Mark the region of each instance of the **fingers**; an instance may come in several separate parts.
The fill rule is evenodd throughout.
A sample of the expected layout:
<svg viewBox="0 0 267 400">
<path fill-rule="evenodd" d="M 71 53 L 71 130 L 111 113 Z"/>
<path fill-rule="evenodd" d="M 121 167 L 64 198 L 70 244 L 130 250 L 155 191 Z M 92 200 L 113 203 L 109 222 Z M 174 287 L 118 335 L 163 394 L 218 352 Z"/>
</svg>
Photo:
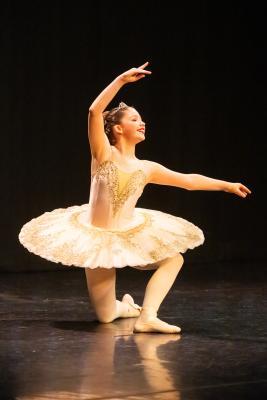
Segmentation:
<svg viewBox="0 0 267 400">
<path fill-rule="evenodd" d="M 230 186 L 231 189 L 230 190 L 231 192 L 239 196 L 239 197 L 246 198 L 248 194 L 250 194 L 252 193 L 251 190 L 244 185 L 240 183 L 235 183 Z"/>
<path fill-rule="evenodd" d="M 136 68 L 135 70 L 135 74 L 136 72 L 139 73 L 146 74 L 150 74 L 153 72 L 139 68 Z"/>
<path fill-rule="evenodd" d="M 247 193 L 251 194 L 252 192 L 251 193 L 250 188 L 249 190 L 246 186 L 242 185 L 242 189 L 246 191 Z"/>
<path fill-rule="evenodd" d="M 236 184 L 236 189 L 235 193 L 241 197 L 245 198 L 247 195 L 252 193 L 250 189 L 249 189 L 244 185 L 240 183 Z"/>
<path fill-rule="evenodd" d="M 140 66 L 136 68 L 136 71 L 142 73 L 150 74 L 153 72 L 143 69 L 150 63 L 148 62 L 145 63 Z"/>
<path fill-rule="evenodd" d="M 250 188 L 249 190 L 245 185 L 241 184 L 239 185 L 239 189 L 243 197 L 245 197 L 248 195 L 246 194 L 251 194 Z"/>
<path fill-rule="evenodd" d="M 241 197 L 246 197 L 247 193 L 242 192 L 242 190 L 237 187 L 233 193 L 234 193 Z"/>
<path fill-rule="evenodd" d="M 137 75 L 136 80 L 138 80 L 145 77 L 145 74 L 143 74 L 138 76 Z"/>
<path fill-rule="evenodd" d="M 244 191 L 241 189 L 238 191 L 242 197 L 246 197 L 248 193 L 249 192 Z"/>
<path fill-rule="evenodd" d="M 138 67 L 138 68 L 142 69 L 146 67 L 149 63 L 150 62 L 147 62 L 142 65 Z"/>
</svg>

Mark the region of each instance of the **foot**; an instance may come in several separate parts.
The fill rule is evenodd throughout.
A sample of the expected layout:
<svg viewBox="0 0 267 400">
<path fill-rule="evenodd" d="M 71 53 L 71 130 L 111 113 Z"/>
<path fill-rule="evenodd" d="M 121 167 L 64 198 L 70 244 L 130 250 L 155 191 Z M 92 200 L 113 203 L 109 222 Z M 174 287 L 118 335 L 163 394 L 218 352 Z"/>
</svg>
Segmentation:
<svg viewBox="0 0 267 400">
<path fill-rule="evenodd" d="M 116 299 L 118 311 L 117 312 L 119 318 L 121 318 L 138 317 L 142 308 L 138 304 L 134 303 L 134 299 L 128 293 L 123 296 L 121 301 L 117 300 Z"/>
<path fill-rule="evenodd" d="M 157 312 L 151 307 L 147 307 L 149 308 L 143 308 L 139 317 L 136 321 L 133 331 L 136 332 L 149 332 L 170 333 L 177 333 L 181 332 L 181 328 L 175 325 L 171 325 L 157 318 Z"/>
</svg>

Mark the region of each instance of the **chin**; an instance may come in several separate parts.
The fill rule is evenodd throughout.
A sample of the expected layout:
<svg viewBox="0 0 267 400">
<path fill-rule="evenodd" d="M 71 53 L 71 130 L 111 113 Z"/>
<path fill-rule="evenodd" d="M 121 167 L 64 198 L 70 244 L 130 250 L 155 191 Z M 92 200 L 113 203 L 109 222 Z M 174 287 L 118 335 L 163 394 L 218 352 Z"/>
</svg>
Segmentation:
<svg viewBox="0 0 267 400">
<path fill-rule="evenodd" d="M 145 140 L 145 136 L 138 136 L 139 141 L 141 141 Z"/>
<path fill-rule="evenodd" d="M 135 143 L 139 143 L 144 141 L 146 139 L 144 138 L 139 138 L 139 140 Z"/>
<path fill-rule="evenodd" d="M 138 136 L 135 136 L 133 141 L 136 145 L 137 144 L 145 140 L 145 136 L 142 136 L 142 138 L 139 134 Z"/>
</svg>

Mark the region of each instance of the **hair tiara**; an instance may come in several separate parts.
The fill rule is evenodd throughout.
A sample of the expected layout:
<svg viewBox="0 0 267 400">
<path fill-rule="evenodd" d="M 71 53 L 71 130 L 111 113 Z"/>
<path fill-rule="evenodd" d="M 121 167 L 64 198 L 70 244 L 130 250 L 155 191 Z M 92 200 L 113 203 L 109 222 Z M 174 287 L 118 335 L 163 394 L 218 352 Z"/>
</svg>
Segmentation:
<svg viewBox="0 0 267 400">
<path fill-rule="evenodd" d="M 120 102 L 118 108 L 117 106 L 118 109 L 128 107 L 128 105 L 126 103 L 122 102 Z"/>
<path fill-rule="evenodd" d="M 107 110 L 103 113 L 105 117 L 106 116 L 110 114 L 114 114 L 113 115 L 117 113 L 120 109 L 128 108 L 129 107 L 126 103 L 122 102 L 120 102 L 118 106 L 111 109 L 112 110 Z"/>
</svg>

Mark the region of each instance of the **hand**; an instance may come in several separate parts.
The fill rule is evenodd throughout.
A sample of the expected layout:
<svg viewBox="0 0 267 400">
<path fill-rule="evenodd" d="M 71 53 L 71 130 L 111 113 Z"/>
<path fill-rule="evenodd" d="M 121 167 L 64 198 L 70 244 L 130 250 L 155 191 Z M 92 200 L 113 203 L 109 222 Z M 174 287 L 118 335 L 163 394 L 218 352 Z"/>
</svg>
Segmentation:
<svg viewBox="0 0 267 400">
<path fill-rule="evenodd" d="M 144 69 L 149 63 L 150 62 L 146 62 L 146 63 L 137 68 L 132 68 L 127 71 L 123 73 L 118 77 L 123 83 L 127 83 L 134 82 L 140 79 L 145 77 L 145 76 L 150 74 L 153 72 Z"/>
<path fill-rule="evenodd" d="M 233 183 L 229 182 L 225 190 L 227 192 L 231 193 L 236 194 L 241 197 L 245 198 L 248 195 L 246 194 L 251 194 L 251 192 L 247 187 L 240 183 Z"/>
</svg>

